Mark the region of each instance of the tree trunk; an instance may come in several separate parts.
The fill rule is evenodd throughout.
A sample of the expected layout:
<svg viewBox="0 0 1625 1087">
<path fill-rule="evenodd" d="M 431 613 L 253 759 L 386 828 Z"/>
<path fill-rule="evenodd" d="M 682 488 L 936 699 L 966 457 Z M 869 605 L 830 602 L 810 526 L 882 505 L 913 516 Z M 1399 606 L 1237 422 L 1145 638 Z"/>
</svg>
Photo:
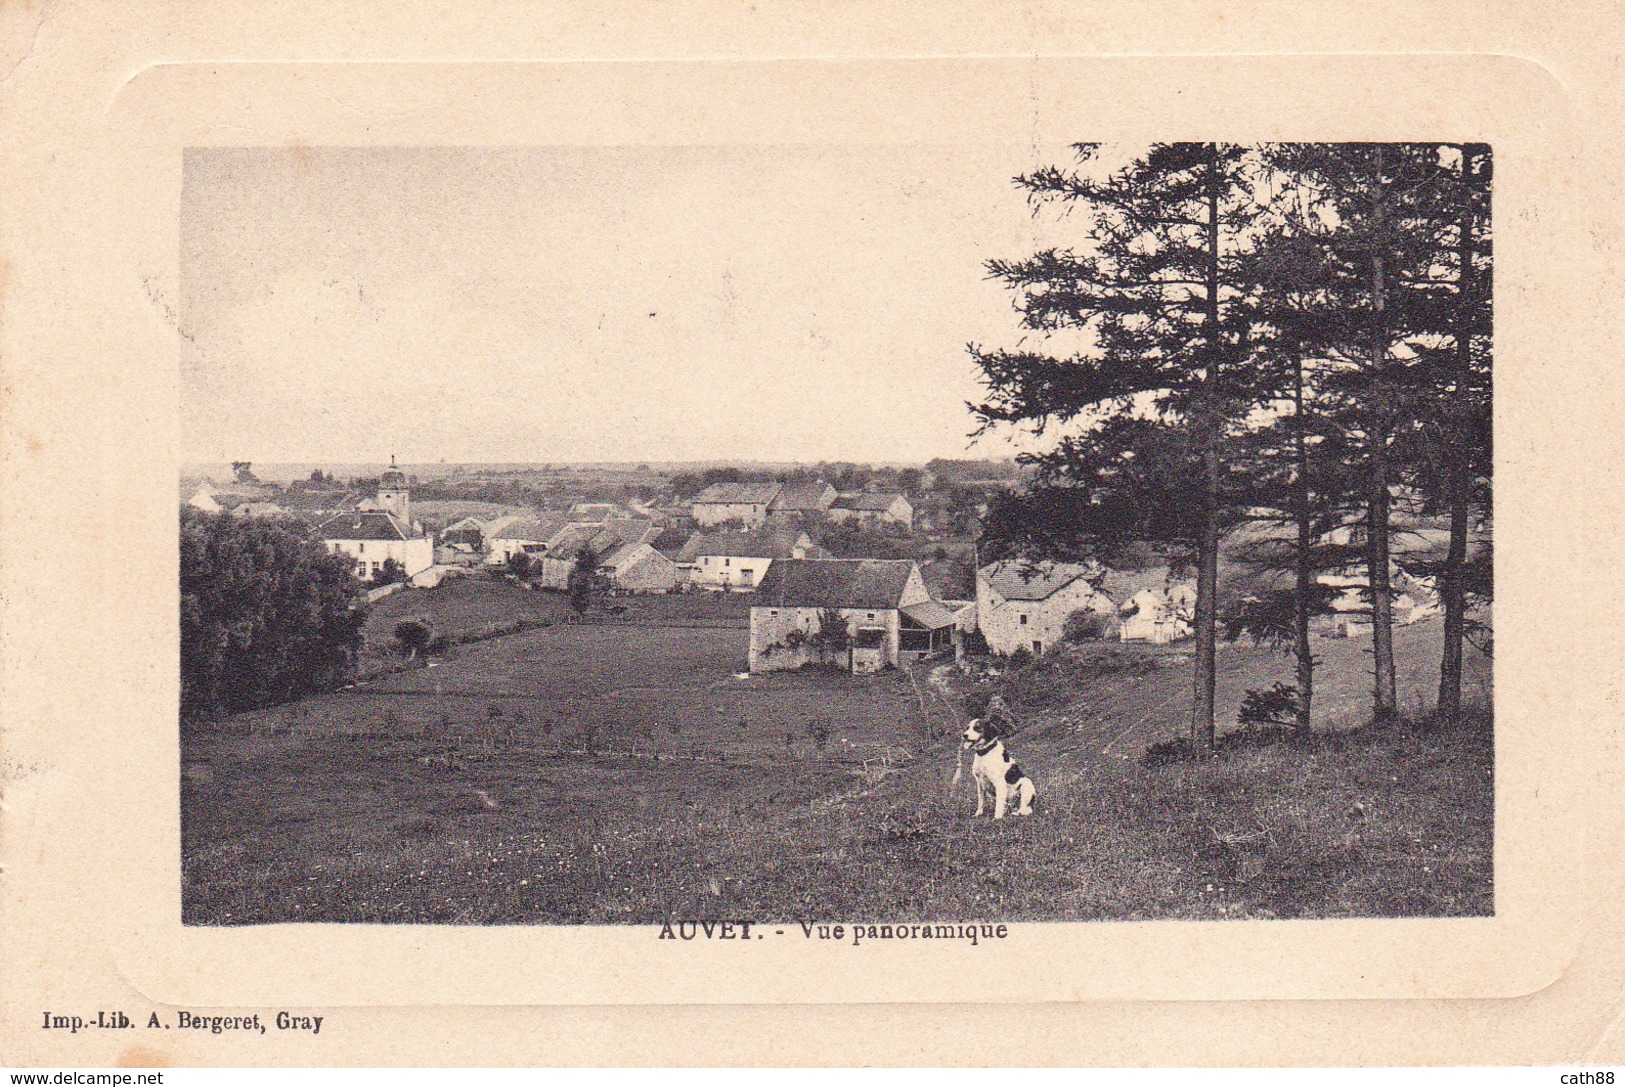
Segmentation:
<svg viewBox="0 0 1625 1087">
<path fill-rule="evenodd" d="M 1444 639 L 1438 698 L 1438 713 L 1445 720 L 1455 720 L 1460 715 L 1461 705 L 1465 625 L 1465 595 L 1462 576 L 1466 558 L 1469 511 L 1468 491 L 1469 483 L 1465 469 L 1454 464 L 1450 468 L 1450 536 L 1445 565 L 1441 575 L 1440 593 L 1444 616 Z"/>
<path fill-rule="evenodd" d="M 1466 560 L 1471 478 L 1468 450 L 1470 443 L 1464 433 L 1470 408 L 1472 306 L 1476 297 L 1473 289 L 1475 224 L 1472 194 L 1470 147 L 1461 145 L 1461 213 L 1458 242 L 1459 277 L 1456 322 L 1456 377 L 1452 403 L 1447 407 L 1449 454 L 1446 483 L 1450 517 L 1450 541 L 1439 587 L 1444 617 L 1444 637 L 1437 711 L 1444 720 L 1455 720 L 1460 715 L 1465 624 L 1465 599 L 1463 571 Z"/>
<path fill-rule="evenodd" d="M 1368 578 L 1371 597 L 1374 670 L 1374 718 L 1385 719 L 1393 717 L 1398 710 L 1392 640 L 1392 600 L 1389 575 L 1390 566 L 1388 463 L 1386 448 L 1380 443 L 1372 456 L 1371 490 L 1368 502 L 1367 541 Z"/>
<path fill-rule="evenodd" d="M 1300 733 L 1311 729 L 1314 663 L 1309 629 L 1315 580 L 1312 558 L 1312 535 L 1306 433 L 1303 361 L 1300 357 L 1295 363 L 1294 413 L 1295 477 L 1293 488 L 1293 502 L 1296 525 L 1294 627 L 1294 646 L 1298 693 L 1296 719 Z"/>
<path fill-rule="evenodd" d="M 1194 686 L 1190 736 L 1192 752 L 1213 748 L 1215 735 L 1214 709 L 1216 682 L 1216 600 L 1219 533 L 1218 512 L 1220 482 L 1218 398 L 1218 373 L 1220 357 L 1219 294 L 1219 210 L 1218 146 L 1210 143 L 1207 182 L 1207 268 L 1206 359 L 1200 418 L 1203 465 L 1203 516 L 1198 545 L 1198 567 L 1195 636 Z"/>
<path fill-rule="evenodd" d="M 1392 642 L 1392 602 L 1389 579 L 1390 548 L 1389 529 L 1389 458 L 1387 446 L 1393 414 L 1386 374 L 1387 347 L 1385 261 L 1383 247 L 1386 243 L 1386 187 L 1385 164 L 1382 146 L 1376 146 L 1375 185 L 1371 254 L 1372 290 L 1372 329 L 1371 342 L 1372 392 L 1369 465 L 1367 564 L 1371 604 L 1374 668 L 1373 716 L 1378 719 L 1392 718 L 1398 710 Z"/>
</svg>

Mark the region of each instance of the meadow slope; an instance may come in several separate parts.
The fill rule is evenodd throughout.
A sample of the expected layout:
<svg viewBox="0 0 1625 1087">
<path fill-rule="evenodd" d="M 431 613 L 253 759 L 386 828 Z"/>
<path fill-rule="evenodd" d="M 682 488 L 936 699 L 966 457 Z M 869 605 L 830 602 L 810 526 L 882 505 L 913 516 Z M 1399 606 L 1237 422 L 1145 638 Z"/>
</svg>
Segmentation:
<svg viewBox="0 0 1625 1087">
<path fill-rule="evenodd" d="M 183 737 L 183 908 L 188 924 L 235 924 L 298 921 L 505 923 L 647 923 L 679 918 L 900 920 L 974 918 L 1039 920 L 1488 914 L 1492 910 L 1493 730 L 1487 711 L 1445 726 L 1414 722 L 1356 729 L 1366 696 L 1361 642 L 1323 643 L 1321 732 L 1291 743 L 1227 743 L 1220 758 L 1199 764 L 1147 765 L 1139 757 L 1150 743 L 1182 733 L 1190 680 L 1188 654 L 1096 644 L 977 684 L 896 672 L 861 678 L 818 671 L 742 678 L 743 632 L 735 627 L 564 623 L 459 648 L 454 658 L 346 691 L 189 730 Z M 1036 818 L 972 821 L 969 786 L 951 784 L 956 754 L 951 736 L 967 706 L 997 686 L 1016 703 L 1026 727 L 1010 743 L 1043 792 Z M 1283 679 L 1290 662 L 1256 647 L 1227 646 L 1221 656 L 1221 703 L 1232 714 L 1244 688 Z M 1422 626 L 1398 638 L 1407 707 L 1422 704 L 1436 663 L 1437 631 Z M 1474 658 L 1475 691 L 1488 693 L 1487 662 Z"/>
</svg>

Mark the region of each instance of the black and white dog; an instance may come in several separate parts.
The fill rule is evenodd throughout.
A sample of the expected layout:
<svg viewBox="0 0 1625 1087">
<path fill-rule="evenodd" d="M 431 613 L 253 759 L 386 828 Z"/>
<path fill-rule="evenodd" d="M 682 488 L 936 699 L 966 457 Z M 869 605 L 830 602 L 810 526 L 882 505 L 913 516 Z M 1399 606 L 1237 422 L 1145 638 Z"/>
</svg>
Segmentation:
<svg viewBox="0 0 1625 1087">
<path fill-rule="evenodd" d="M 983 816 L 986 805 L 986 795 L 990 786 L 994 797 L 994 819 L 1003 819 L 1013 790 L 1017 803 L 1017 815 L 1032 815 L 1036 791 L 1034 784 L 1008 754 L 1001 739 L 999 726 L 995 722 L 972 719 L 963 734 L 961 749 L 973 752 L 971 770 L 978 801 L 975 816 Z M 956 769 L 955 782 L 959 780 L 960 772 Z"/>
</svg>

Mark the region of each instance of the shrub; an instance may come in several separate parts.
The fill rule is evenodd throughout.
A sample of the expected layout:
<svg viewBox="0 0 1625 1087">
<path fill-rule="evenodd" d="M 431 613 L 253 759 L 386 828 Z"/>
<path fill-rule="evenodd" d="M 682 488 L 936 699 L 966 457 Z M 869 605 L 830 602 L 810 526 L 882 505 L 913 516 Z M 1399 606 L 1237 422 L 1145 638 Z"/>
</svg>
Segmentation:
<svg viewBox="0 0 1625 1087">
<path fill-rule="evenodd" d="M 428 651 L 431 643 L 431 630 L 425 623 L 414 619 L 407 619 L 397 623 L 394 629 L 394 639 L 401 656 L 410 659 L 415 659 Z"/>
<path fill-rule="evenodd" d="M 1090 609 L 1079 609 L 1068 616 L 1064 624 L 1062 637 L 1063 641 L 1076 644 L 1088 641 L 1097 641 L 1105 638 L 1109 630 L 1109 620 L 1107 616 Z"/>
<path fill-rule="evenodd" d="M 1295 723 L 1299 705 L 1297 687 L 1277 682 L 1268 690 L 1247 689 L 1238 716 L 1238 723 L 1247 726 L 1275 726 L 1292 727 Z"/>
<path fill-rule="evenodd" d="M 386 558 L 371 579 L 371 583 L 376 587 L 380 587 L 398 582 L 403 582 L 407 580 L 405 568 L 399 562 L 392 558 Z"/>
<path fill-rule="evenodd" d="M 825 608 L 818 613 L 818 629 L 811 637 L 812 643 L 825 650 L 834 651 L 844 650 L 850 642 L 847 622 L 837 609 Z"/>
<path fill-rule="evenodd" d="M 806 727 L 807 734 L 812 741 L 816 749 L 820 752 L 824 751 L 832 734 L 830 727 L 822 722 L 814 721 L 808 723 Z"/>
</svg>

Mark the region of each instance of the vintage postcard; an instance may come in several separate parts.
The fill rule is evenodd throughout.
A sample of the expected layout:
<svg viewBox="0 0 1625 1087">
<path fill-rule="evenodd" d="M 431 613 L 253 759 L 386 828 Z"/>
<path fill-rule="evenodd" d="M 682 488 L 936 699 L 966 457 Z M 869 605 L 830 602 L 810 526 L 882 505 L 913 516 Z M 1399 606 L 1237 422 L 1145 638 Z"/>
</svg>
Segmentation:
<svg viewBox="0 0 1625 1087">
<path fill-rule="evenodd" d="M 1598 702 L 1617 680 L 1604 636 L 1556 652 L 1549 620 L 1585 538 L 1551 540 L 1552 495 L 1576 490 L 1584 407 L 1559 396 L 1600 331 L 1586 322 L 1587 183 L 1570 174 L 1584 107 L 1542 64 L 1491 54 L 1194 56 L 760 55 L 504 57 L 505 63 L 231 63 L 201 54 L 124 71 L 60 138 L 31 128 L 22 180 L 39 214 L 8 224 L 7 429 L 5 810 L 6 1040 L 29 1060 L 62 1063 L 990 1062 L 1471 1062 L 1469 1024 L 1503 1019 L 1495 1061 L 1610 1054 L 1619 970 L 1594 909 L 1618 802 L 1598 794 Z M 1026 1038 L 1085 1014 L 1103 1037 L 1137 1018 L 1166 1043 L 977 1056 L 932 1011 L 971 1003 Z M 762 1033 L 794 1012 L 837 1041 L 772 1057 Z M 752 1018 L 751 1039 L 699 1043 L 731 1013 Z M 1355 1034 L 1410 1021 L 1423 1033 L 1352 1049 Z M 1296 1050 L 1286 1000 L 1327 1026 Z M 1247 1042 L 1220 1036 L 1225 1007 L 1257 1024 Z"/>
</svg>

